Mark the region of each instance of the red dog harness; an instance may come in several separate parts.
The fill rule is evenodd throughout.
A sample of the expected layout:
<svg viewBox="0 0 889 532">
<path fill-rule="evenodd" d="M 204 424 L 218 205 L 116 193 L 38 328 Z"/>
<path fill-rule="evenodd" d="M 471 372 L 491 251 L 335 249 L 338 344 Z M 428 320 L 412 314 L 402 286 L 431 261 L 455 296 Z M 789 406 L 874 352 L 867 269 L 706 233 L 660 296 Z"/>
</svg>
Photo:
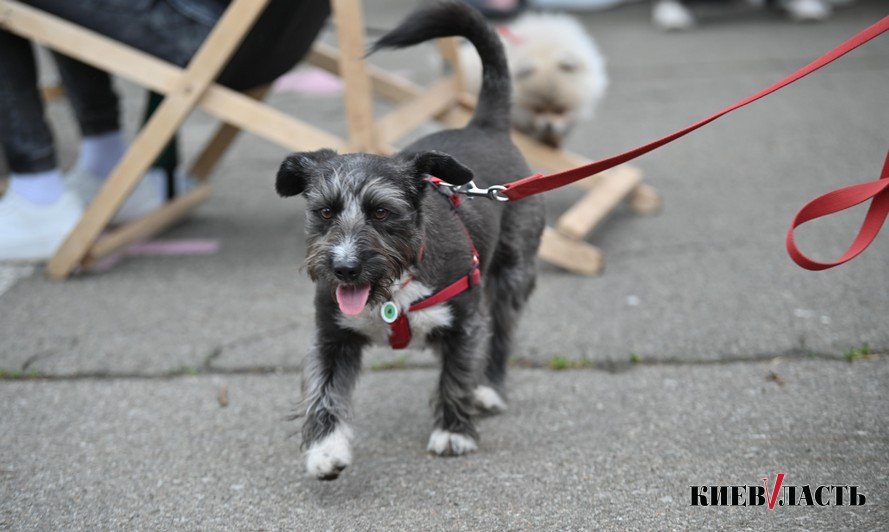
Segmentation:
<svg viewBox="0 0 889 532">
<path fill-rule="evenodd" d="M 889 213 L 889 156 L 880 179 L 843 188 L 821 196 L 811 201 L 801 209 L 794 219 L 787 233 L 786 244 L 789 255 L 799 266 L 811 270 L 821 270 L 833 267 L 852 259 L 868 247 L 878 233 Z M 729 113 L 764 97 L 814 72 L 889 30 L 889 15 L 799 70 L 768 87 L 706 118 L 659 139 L 620 154 L 564 171 L 547 175 L 537 174 L 503 185 L 480 189 L 473 187 L 453 187 L 455 192 L 475 196 L 485 196 L 500 201 L 513 201 L 561 187 L 632 160 L 671 142 Z M 823 263 L 811 260 L 799 251 L 794 241 L 793 231 L 799 225 L 811 220 L 853 207 L 869 199 L 873 200 L 856 239 L 843 256 L 835 262 Z"/>
<path fill-rule="evenodd" d="M 393 349 L 403 349 L 410 343 L 412 336 L 409 320 L 408 313 L 424 309 L 447 301 L 479 284 L 481 279 L 479 254 L 470 233 L 457 212 L 462 200 L 460 196 L 452 192 L 446 194 L 441 187 L 442 180 L 436 177 L 429 177 L 429 183 L 448 197 L 465 234 L 471 251 L 471 262 L 469 272 L 458 280 L 437 292 L 425 298 L 411 304 L 405 312 L 401 312 L 390 322 L 387 317 L 384 303 L 383 318 L 390 326 L 389 343 Z M 421 247 L 418 257 L 418 262 L 422 260 L 425 248 Z M 406 287 L 413 279 L 412 275 L 400 287 Z"/>
</svg>

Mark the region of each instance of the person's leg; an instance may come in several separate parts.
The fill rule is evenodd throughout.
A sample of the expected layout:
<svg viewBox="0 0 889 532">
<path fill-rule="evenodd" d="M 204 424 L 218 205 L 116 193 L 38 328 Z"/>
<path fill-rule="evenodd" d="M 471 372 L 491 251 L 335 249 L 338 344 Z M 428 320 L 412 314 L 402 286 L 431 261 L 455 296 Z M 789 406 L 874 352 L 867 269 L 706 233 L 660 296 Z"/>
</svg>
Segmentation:
<svg viewBox="0 0 889 532">
<path fill-rule="evenodd" d="M 206 37 L 224 7 L 215 0 L 192 0 L 185 2 L 174 0 L 84 0 L 77 2 L 58 0 L 25 0 L 30 4 L 92 30 L 181 66 L 185 65 Z M 57 53 L 55 57 L 69 98 L 80 125 L 82 136 L 77 165 L 69 174 L 69 183 L 87 203 L 97 194 L 101 185 L 126 152 L 127 143 L 118 125 L 119 104 L 107 73 Z M 121 222 L 140 217 L 159 207 L 168 196 L 166 172 L 160 168 L 151 168 L 119 211 L 114 221 Z"/>
<path fill-rule="evenodd" d="M 0 260 L 44 260 L 50 256 L 77 222 L 83 210 L 79 200 L 65 189 L 61 173 L 57 166 L 52 134 L 44 118 L 44 111 L 37 84 L 36 65 L 31 44 L 25 40 L 0 30 L 0 141 L 6 154 L 11 173 L 9 187 L 0 201 Z"/>
<path fill-rule="evenodd" d="M 119 124 L 119 103 L 118 98 L 112 87 L 109 75 L 105 72 L 58 53 L 54 53 L 53 57 L 58 67 L 59 73 L 78 122 L 82 137 L 77 163 L 79 167 L 87 170 L 100 179 L 106 178 L 125 152 L 126 146 Z"/>
<path fill-rule="evenodd" d="M 57 167 L 52 134 L 44 118 L 44 111 L 38 87 L 35 59 L 31 45 L 28 41 L 0 30 L 0 139 L 7 157 L 10 169 L 14 177 L 50 172 Z M 62 193 L 60 180 L 55 189 L 34 200 L 49 204 Z"/>
</svg>

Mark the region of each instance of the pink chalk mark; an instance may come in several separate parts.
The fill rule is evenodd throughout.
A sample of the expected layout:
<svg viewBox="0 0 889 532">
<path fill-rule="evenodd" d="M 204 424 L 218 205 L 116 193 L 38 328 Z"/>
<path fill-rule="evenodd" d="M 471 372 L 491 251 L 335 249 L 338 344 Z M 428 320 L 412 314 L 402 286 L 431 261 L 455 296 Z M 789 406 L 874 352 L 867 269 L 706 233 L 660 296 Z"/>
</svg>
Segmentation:
<svg viewBox="0 0 889 532">
<path fill-rule="evenodd" d="M 126 257 L 137 256 L 191 256 L 215 254 L 220 250 L 221 246 L 219 239 L 182 239 L 180 240 L 158 240 L 136 243 L 122 251 L 112 254 L 93 265 L 91 271 L 98 273 L 103 273 L 112 269 Z"/>
<path fill-rule="evenodd" d="M 137 243 L 128 248 L 125 252 L 127 256 L 148 256 L 152 255 L 171 256 L 202 255 L 214 254 L 218 252 L 220 248 L 220 244 L 219 240 L 213 239 L 185 239 L 183 240 L 157 240 L 141 243 Z"/>
<path fill-rule="evenodd" d="M 336 95 L 342 92 L 343 88 L 343 83 L 339 78 L 323 70 L 312 67 L 308 67 L 297 71 L 284 74 L 275 81 L 273 87 L 273 91 L 277 93 L 284 92 L 291 92 L 312 95 Z"/>
</svg>

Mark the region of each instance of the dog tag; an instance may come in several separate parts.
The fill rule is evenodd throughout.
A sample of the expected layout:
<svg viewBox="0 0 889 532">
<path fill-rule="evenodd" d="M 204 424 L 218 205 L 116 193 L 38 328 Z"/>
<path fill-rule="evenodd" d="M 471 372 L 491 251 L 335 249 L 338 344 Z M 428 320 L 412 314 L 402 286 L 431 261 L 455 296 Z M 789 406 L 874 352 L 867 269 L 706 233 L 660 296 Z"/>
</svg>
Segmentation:
<svg viewBox="0 0 889 532">
<path fill-rule="evenodd" d="M 390 301 L 383 304 L 381 308 L 381 316 L 384 322 L 391 324 L 395 322 L 398 317 L 398 307 L 392 302 Z"/>
</svg>

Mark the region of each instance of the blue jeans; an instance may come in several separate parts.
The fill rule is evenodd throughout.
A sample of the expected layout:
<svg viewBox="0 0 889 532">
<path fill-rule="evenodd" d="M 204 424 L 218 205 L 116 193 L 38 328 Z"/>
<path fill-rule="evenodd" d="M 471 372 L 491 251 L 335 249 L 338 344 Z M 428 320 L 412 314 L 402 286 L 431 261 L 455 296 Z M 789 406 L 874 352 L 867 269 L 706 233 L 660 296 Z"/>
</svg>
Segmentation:
<svg viewBox="0 0 889 532">
<path fill-rule="evenodd" d="M 25 0 L 25 2 L 180 66 L 186 65 L 208 34 L 228 3 L 220 0 Z M 31 173 L 49 170 L 57 166 L 52 134 L 44 118 L 43 106 L 38 88 L 34 54 L 30 42 L 0 29 L 0 141 L 11 171 L 18 173 Z M 119 104 L 107 73 L 59 54 L 54 54 L 62 80 L 83 135 L 94 135 L 119 129 Z"/>
</svg>

